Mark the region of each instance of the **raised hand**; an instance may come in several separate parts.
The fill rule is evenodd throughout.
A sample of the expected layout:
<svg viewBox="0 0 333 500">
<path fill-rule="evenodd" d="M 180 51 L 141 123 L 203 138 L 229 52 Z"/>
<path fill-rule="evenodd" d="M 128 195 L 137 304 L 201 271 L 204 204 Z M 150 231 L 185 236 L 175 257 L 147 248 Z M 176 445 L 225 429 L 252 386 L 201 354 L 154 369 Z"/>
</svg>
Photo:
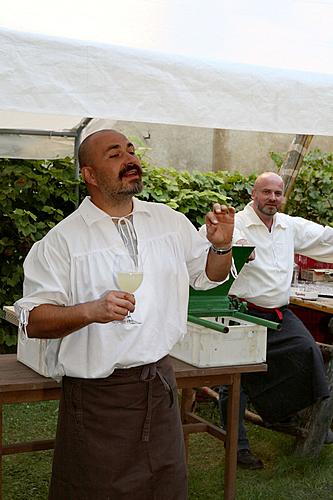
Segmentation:
<svg viewBox="0 0 333 500">
<path fill-rule="evenodd" d="M 229 207 L 225 205 L 221 205 L 218 203 L 213 204 L 213 210 L 207 213 L 205 219 L 207 235 L 207 239 L 217 248 L 229 248 L 232 244 L 232 239 L 234 227 L 234 222 L 235 210 L 233 207 Z"/>
</svg>

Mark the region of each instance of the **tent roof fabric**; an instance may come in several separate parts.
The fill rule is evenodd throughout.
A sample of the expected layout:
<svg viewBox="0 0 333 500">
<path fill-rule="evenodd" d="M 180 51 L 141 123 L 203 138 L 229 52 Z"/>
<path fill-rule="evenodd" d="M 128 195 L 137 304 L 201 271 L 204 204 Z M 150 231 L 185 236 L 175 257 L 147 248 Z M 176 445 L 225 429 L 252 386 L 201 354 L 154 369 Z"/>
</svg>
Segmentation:
<svg viewBox="0 0 333 500">
<path fill-rule="evenodd" d="M 116 46 L 0 30 L 1 63 L 2 73 L 0 100 L 0 128 L 7 128 L 4 118 L 11 112 L 15 112 L 17 120 L 12 120 L 12 127 L 21 128 L 21 120 L 34 123 L 36 128 L 45 127 L 46 118 L 64 128 L 74 125 L 80 117 L 86 116 L 138 122 L 149 122 L 229 129 L 328 135 L 333 135 L 333 75 L 321 74 L 229 63 L 217 60 L 205 60 Z"/>
<path fill-rule="evenodd" d="M 120 4 L 111 0 L 97 0 L 88 15 L 82 2 L 74 0 L 63 9 L 64 0 L 59 0 L 55 6 L 39 0 L 33 3 L 16 0 L 4 0 L 7 5 L 3 12 L 3 26 L 0 30 L 0 129 L 26 129 L 73 132 L 83 118 L 88 117 L 117 121 L 158 123 L 211 128 L 300 134 L 333 135 L 333 37 L 330 22 L 333 11 L 333 0 L 318 2 L 311 0 L 281 0 L 273 5 L 263 0 L 233 0 L 210 0 L 210 8 L 202 9 L 201 0 L 123 0 Z M 49 136 L 48 149 L 54 148 L 59 152 L 66 148 L 66 140 Z M 0 147 L 6 142 L 2 135 Z"/>
</svg>

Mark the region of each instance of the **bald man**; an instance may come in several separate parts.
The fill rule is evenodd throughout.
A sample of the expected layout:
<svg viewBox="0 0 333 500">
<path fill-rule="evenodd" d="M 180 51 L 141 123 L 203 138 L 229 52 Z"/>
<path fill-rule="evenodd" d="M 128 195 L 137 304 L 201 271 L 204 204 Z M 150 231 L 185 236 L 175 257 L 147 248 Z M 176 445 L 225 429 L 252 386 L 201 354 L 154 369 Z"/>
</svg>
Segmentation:
<svg viewBox="0 0 333 500">
<path fill-rule="evenodd" d="M 283 199 L 284 186 L 282 178 L 274 172 L 266 172 L 258 176 L 252 191 L 252 201 L 241 211 L 236 214 L 234 241 L 245 238 L 249 243 L 255 245 L 255 258 L 245 264 L 229 293 L 246 301 L 250 314 L 280 323 L 282 328 L 278 331 L 268 329 L 267 348 L 267 358 L 268 370 L 267 374 L 253 374 L 243 375 L 242 384 L 255 408 L 267 423 L 282 422 L 288 424 L 290 417 L 300 410 L 329 395 L 328 387 L 321 353 L 310 333 L 303 324 L 288 308 L 295 252 L 325 262 L 333 262 L 333 228 L 322 226 L 299 217 L 293 217 L 279 212 Z M 254 469 L 262 467 L 262 462 L 251 453 L 242 418 L 239 433 L 239 445 L 238 462 L 240 466 Z M 227 388 L 223 387 L 220 391 L 220 403 L 222 418 L 226 423 Z M 241 399 L 242 417 L 244 417 L 246 401 L 244 395 Z M 332 435 L 328 432 L 327 442 L 332 442 Z"/>
<path fill-rule="evenodd" d="M 63 380 L 49 500 L 187 500 L 187 478 L 182 429 L 177 402 L 176 381 L 168 354 L 174 345 L 186 332 L 189 285 L 201 289 L 212 288 L 227 279 L 231 264 L 232 237 L 234 224 L 234 209 L 216 204 L 206 217 L 208 241 L 204 241 L 187 218 L 163 204 L 145 202 L 134 197 L 142 190 L 142 168 L 133 145 L 124 135 L 113 130 L 101 130 L 87 137 L 80 146 L 79 155 L 81 172 L 90 194 L 76 211 L 56 226 L 40 241 L 33 246 L 24 264 L 24 297 L 15 304 L 21 327 L 31 337 L 46 339 L 46 361 L 51 377 Z M 143 263 L 143 281 L 135 295 L 119 288 L 115 277 L 117 270 L 117 255 L 129 253 L 135 262 L 139 254 Z M 137 323 L 129 325 L 124 321 L 130 310 Z"/>
</svg>

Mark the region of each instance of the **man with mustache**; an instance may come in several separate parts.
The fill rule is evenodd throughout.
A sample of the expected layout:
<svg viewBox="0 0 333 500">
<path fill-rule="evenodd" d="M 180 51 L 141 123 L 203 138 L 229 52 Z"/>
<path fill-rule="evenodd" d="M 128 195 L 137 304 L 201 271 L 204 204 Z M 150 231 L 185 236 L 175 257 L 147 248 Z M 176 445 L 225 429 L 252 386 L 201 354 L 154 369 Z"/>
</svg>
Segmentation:
<svg viewBox="0 0 333 500">
<path fill-rule="evenodd" d="M 281 422 L 285 425 L 291 423 L 289 419 L 296 412 L 328 396 L 329 392 L 321 353 L 310 333 L 301 321 L 288 309 L 289 295 L 293 272 L 294 252 L 325 262 L 333 262 L 333 228 L 322 226 L 299 217 L 293 217 L 279 212 L 283 199 L 284 183 L 280 176 L 272 172 L 266 172 L 258 176 L 253 188 L 251 202 L 235 216 L 234 242 L 243 239 L 255 246 L 255 258 L 246 263 L 230 290 L 230 294 L 234 295 L 247 302 L 249 314 L 281 323 L 282 329 L 278 331 L 268 329 L 267 348 L 268 373 L 262 374 L 245 374 L 242 378 L 242 383 L 251 401 L 259 413 L 267 423 Z M 251 453 L 243 420 L 246 406 L 246 395 L 241 393 L 240 423 L 238 445 L 238 464 L 244 468 L 255 469 L 264 467 L 261 461 Z M 226 424 L 226 411 L 228 395 L 227 386 L 220 388 L 220 405 L 222 420 Z M 330 429 L 326 438 L 327 443 L 333 442 Z"/>
<path fill-rule="evenodd" d="M 46 362 L 51 376 L 63 381 L 49 500 L 185 500 L 187 496 L 187 478 L 182 429 L 177 402 L 176 382 L 168 354 L 174 345 L 186 332 L 189 286 L 204 289 L 213 287 L 227 279 L 231 264 L 231 245 L 234 222 L 234 209 L 216 204 L 206 217 L 208 241 L 203 240 L 186 217 L 163 204 L 150 203 L 133 198 L 142 190 L 142 169 L 133 145 L 124 135 L 112 130 L 101 130 L 87 137 L 80 146 L 79 157 L 81 172 L 90 194 L 76 211 L 51 230 L 44 238 L 33 246 L 25 262 L 24 297 L 15 304 L 21 327 L 29 337 L 47 339 Z M 114 276 L 116 255 L 128 250 L 140 256 L 143 262 L 143 282 L 135 295 L 119 290 Z M 127 327 L 122 321 L 130 310 L 141 322 Z"/>
</svg>

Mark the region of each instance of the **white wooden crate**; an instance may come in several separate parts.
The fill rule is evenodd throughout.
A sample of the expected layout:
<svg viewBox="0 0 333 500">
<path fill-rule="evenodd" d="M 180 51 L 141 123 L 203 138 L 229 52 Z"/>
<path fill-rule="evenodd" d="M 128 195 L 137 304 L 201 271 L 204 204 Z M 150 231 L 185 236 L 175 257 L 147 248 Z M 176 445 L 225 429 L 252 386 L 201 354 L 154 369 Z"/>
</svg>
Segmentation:
<svg viewBox="0 0 333 500">
<path fill-rule="evenodd" d="M 17 360 L 21 362 L 41 375 L 48 377 L 49 375 L 45 362 L 45 352 L 48 340 L 46 339 L 24 339 L 22 334 L 19 333 L 17 343 Z M 7 321 L 17 326 L 19 322 L 13 306 L 4 306 L 5 318 Z"/>
<path fill-rule="evenodd" d="M 189 322 L 187 334 L 182 341 L 178 342 L 171 351 L 171 355 L 174 357 L 198 367 L 224 366 L 261 363 L 266 361 L 267 328 L 263 326 L 254 324 L 249 322 L 231 317 L 218 318 L 219 324 L 223 323 L 228 328 L 228 332 L 224 333 Z M 215 322 L 215 318 L 203 318 L 203 319 Z"/>
</svg>

